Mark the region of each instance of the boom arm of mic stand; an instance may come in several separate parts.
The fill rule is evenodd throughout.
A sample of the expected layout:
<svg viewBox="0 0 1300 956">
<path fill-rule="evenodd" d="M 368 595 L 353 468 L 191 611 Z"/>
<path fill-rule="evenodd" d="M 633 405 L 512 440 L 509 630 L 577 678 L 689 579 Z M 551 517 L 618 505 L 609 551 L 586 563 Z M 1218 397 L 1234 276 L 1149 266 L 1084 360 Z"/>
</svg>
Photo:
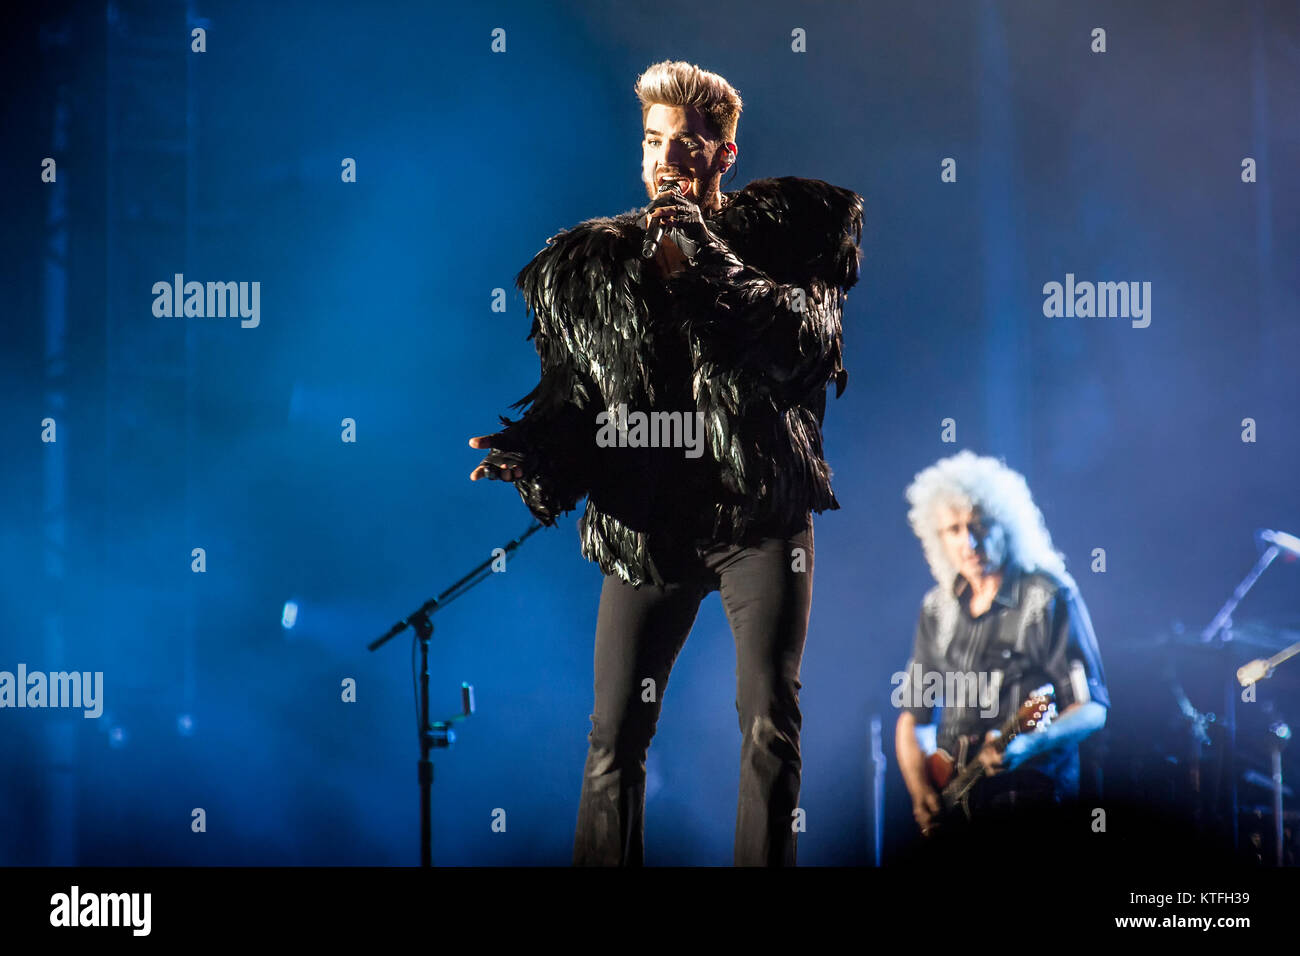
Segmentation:
<svg viewBox="0 0 1300 956">
<path fill-rule="evenodd" d="M 1233 594 L 1223 606 L 1202 633 L 1201 639 L 1204 644 L 1214 640 L 1230 623 L 1232 613 L 1254 584 L 1279 553 L 1278 545 L 1270 545 L 1261 556 L 1254 567 L 1236 588 Z"/>
<path fill-rule="evenodd" d="M 413 624 L 418 615 L 433 613 L 450 603 L 470 589 L 482 579 L 481 574 L 487 570 L 496 559 L 495 555 L 487 559 L 435 597 L 428 600 L 413 613 L 395 623 L 387 632 L 367 645 L 367 650 L 374 651 Z M 502 550 L 508 554 L 517 549 L 522 542 L 544 526 L 539 522 L 534 522 L 525 533 L 508 543 Z"/>
<path fill-rule="evenodd" d="M 443 721 L 431 723 L 429 719 L 429 689 L 428 650 L 433 631 L 432 614 L 466 592 L 485 577 L 487 570 L 496 559 L 495 553 L 437 596 L 428 600 L 414 612 L 397 622 L 384 635 L 368 644 L 369 650 L 374 651 L 408 627 L 415 629 L 420 650 L 419 677 L 419 707 L 418 720 L 420 757 L 416 768 L 420 790 L 420 855 L 422 868 L 432 866 L 431 796 L 434 773 L 430 752 L 433 747 L 445 748 L 454 742 L 455 737 L 450 725 L 471 715 L 474 710 L 473 687 L 462 683 L 462 714 Z M 536 521 L 523 535 L 508 543 L 503 550 L 511 553 L 525 540 L 543 526 Z"/>
<path fill-rule="evenodd" d="M 1236 744 L 1236 718 L 1237 684 L 1235 674 L 1227 673 L 1224 682 L 1224 722 L 1226 747 L 1223 756 L 1227 777 L 1229 825 L 1231 837 L 1231 849 L 1235 853 L 1238 847 L 1238 833 L 1239 829 L 1235 750 Z M 1221 639 L 1221 634 L 1230 626 L 1231 616 L 1237 606 L 1262 574 L 1277 556 L 1279 549 L 1276 544 L 1271 544 L 1203 632 L 1201 637 L 1202 643 L 1209 643 L 1220 637 L 1220 646 L 1225 656 L 1228 642 Z M 1225 662 L 1225 671 L 1230 668 Z"/>
</svg>

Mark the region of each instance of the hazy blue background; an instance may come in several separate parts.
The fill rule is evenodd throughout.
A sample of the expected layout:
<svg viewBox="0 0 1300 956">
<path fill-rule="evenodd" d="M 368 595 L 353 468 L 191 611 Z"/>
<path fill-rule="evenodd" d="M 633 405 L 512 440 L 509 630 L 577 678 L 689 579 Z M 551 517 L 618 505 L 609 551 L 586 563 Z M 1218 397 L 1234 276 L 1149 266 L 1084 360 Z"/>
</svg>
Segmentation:
<svg viewBox="0 0 1300 956">
<path fill-rule="evenodd" d="M 368 654 L 365 643 L 531 523 L 510 487 L 466 480 L 481 455 L 465 445 L 534 385 L 538 368 L 514 274 L 562 226 L 643 205 L 635 76 L 661 58 L 685 59 L 725 75 L 745 97 L 735 189 L 758 177 L 792 174 L 828 180 L 865 196 L 863 275 L 844 312 L 849 389 L 826 413 L 825 442 L 843 509 L 816 519 L 816 590 L 803 671 L 803 864 L 868 864 L 867 728 L 872 713 L 885 719 L 890 854 L 910 838 L 910 813 L 893 762 L 889 675 L 905 664 L 928 571 L 906 523 L 902 491 L 918 469 L 962 447 L 1000 456 L 1026 475 L 1089 604 L 1114 694 L 1107 785 L 1115 793 L 1170 748 L 1173 697 L 1158 678 L 1176 660 L 1202 708 L 1217 709 L 1208 670 L 1195 654 L 1148 646 L 1180 621 L 1199 630 L 1255 561 L 1255 528 L 1300 532 L 1297 426 L 1300 23 L 1293 4 L 1206 3 L 656 3 L 385 4 L 212 2 L 31 5 L 3 36 L 3 453 L 0 457 L 0 669 L 104 671 L 107 709 L 100 721 L 63 711 L 0 710 L 0 864 L 413 864 L 417 859 L 416 745 L 407 638 Z M 434 716 L 455 712 L 462 679 L 476 685 L 479 712 L 436 759 L 434 859 L 455 865 L 569 863 L 592 698 L 592 642 L 601 573 L 578 555 L 576 514 L 531 539 L 510 566 L 437 617 L 431 661 Z M 675 671 L 649 761 L 648 864 L 730 864 L 739 755 L 732 640 L 716 594 L 707 600 Z M 1083 280 L 1152 282 L 1152 321 L 1044 318 L 1041 287 L 1070 273 Z M 153 317 L 151 285 L 178 272 L 198 281 L 260 281 L 262 321 Z M 1289 628 L 1300 624 L 1297 566 L 1277 563 L 1237 615 Z M 1241 731 L 1283 690 L 1295 700 L 1296 677 L 1279 674 Z M 191 18 L 207 28 L 207 53 L 189 53 Z M 42 157 L 58 159 L 57 185 L 39 182 Z M 58 419 L 58 445 L 38 440 L 44 417 Z M 1259 161 L 1259 183 L 1240 182 L 1244 156 Z M 341 158 L 357 159 L 358 182 L 340 183 Z M 207 573 L 190 573 L 191 548 L 207 549 Z M 940 183 L 942 158 L 958 160 L 958 182 Z M 1095 26 L 1108 30 L 1108 53 L 1089 52 Z M 490 311 L 495 287 L 510 290 L 506 314 Z M 957 445 L 939 441 L 945 417 L 957 419 Z M 294 630 L 279 620 L 288 599 L 301 606 Z M 340 442 L 342 418 L 356 419 L 359 441 Z M 807 30 L 807 53 L 790 52 L 792 28 Z M 207 810 L 207 833 L 190 832 L 192 808 Z M 1107 573 L 1088 571 L 1095 547 L 1107 550 Z M 345 677 L 357 679 L 358 702 L 339 701 Z M 506 29 L 507 53 L 490 52 L 494 27 Z M 1258 442 L 1240 441 L 1244 417 L 1257 421 Z M 508 812 L 507 833 L 491 832 L 493 809 Z"/>
</svg>

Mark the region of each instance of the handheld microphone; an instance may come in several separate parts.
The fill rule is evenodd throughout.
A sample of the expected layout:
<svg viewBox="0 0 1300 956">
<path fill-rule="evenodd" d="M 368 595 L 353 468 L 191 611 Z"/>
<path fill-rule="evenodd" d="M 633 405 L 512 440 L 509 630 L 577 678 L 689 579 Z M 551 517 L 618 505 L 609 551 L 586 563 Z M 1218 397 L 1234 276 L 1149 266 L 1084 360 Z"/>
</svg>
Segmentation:
<svg viewBox="0 0 1300 956">
<path fill-rule="evenodd" d="M 647 231 L 642 250 L 642 258 L 649 259 L 654 257 L 665 233 L 665 227 L 662 219 L 656 219 Z M 681 194 L 681 185 L 676 179 L 666 179 L 659 188 L 659 195 L 663 195 L 670 190 L 674 190 Z"/>
</svg>

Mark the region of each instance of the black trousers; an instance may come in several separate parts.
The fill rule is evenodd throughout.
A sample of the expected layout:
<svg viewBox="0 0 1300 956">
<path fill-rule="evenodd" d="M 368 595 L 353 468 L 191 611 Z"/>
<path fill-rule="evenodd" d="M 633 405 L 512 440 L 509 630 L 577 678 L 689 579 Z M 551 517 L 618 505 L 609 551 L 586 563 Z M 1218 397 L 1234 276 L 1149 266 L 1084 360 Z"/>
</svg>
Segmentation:
<svg viewBox="0 0 1300 956">
<path fill-rule="evenodd" d="M 734 859 L 736 865 L 794 865 L 796 861 L 795 817 L 801 782 L 799 675 L 810 613 L 814 551 L 811 515 L 798 526 L 744 545 L 696 545 L 662 586 L 650 584 L 635 588 L 612 575 L 605 575 L 599 606 L 594 659 L 595 702 L 581 792 L 574 850 L 574 865 L 638 866 L 644 863 L 645 759 L 657 724 L 671 669 L 692 628 L 702 599 L 718 589 L 735 641 L 737 656 L 737 708 L 742 741 Z"/>
</svg>

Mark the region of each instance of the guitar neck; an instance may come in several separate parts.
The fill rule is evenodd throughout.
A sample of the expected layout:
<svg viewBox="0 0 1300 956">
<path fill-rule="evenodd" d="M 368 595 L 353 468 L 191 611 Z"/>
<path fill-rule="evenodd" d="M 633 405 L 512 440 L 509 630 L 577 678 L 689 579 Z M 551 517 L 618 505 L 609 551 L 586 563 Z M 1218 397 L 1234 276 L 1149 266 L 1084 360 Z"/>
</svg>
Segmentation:
<svg viewBox="0 0 1300 956">
<path fill-rule="evenodd" d="M 969 761 L 956 776 L 943 790 L 941 797 L 945 806 L 951 808 L 977 780 L 985 775 L 985 768 L 977 756 Z M 999 753 L 1003 752 L 1008 743 L 1017 735 L 1017 715 L 1014 711 L 999 727 L 1000 735 L 989 744 Z M 982 742 L 976 745 L 982 747 Z"/>
</svg>

